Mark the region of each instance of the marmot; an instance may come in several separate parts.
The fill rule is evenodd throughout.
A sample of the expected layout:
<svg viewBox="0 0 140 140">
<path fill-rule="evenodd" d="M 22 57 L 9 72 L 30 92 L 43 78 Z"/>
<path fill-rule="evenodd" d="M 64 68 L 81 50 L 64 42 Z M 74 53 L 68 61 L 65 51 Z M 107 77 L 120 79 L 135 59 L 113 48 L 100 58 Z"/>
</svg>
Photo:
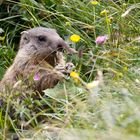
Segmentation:
<svg viewBox="0 0 140 140">
<path fill-rule="evenodd" d="M 63 56 L 62 50 L 66 49 L 65 50 L 70 53 L 75 53 L 77 52 L 73 49 L 68 47 L 64 41 L 58 34 L 55 29 L 48 28 L 42 27 L 35 27 L 37 28 L 30 29 L 21 33 L 21 37 L 18 52 L 15 58 L 13 63 L 10 67 L 6 72 L 1 82 L 0 83 L 0 89 L 4 91 L 4 90 L 8 85 L 8 87 L 17 88 L 21 83 L 18 81 L 22 81 L 27 87 L 31 87 L 32 89 L 37 91 L 40 92 L 45 89 L 54 87 L 57 83 L 58 81 L 62 79 L 64 75 L 60 70 L 59 72 L 59 66 L 65 67 L 65 62 Z M 37 74 L 38 78 L 39 79 L 33 80 L 33 79 Z"/>
</svg>

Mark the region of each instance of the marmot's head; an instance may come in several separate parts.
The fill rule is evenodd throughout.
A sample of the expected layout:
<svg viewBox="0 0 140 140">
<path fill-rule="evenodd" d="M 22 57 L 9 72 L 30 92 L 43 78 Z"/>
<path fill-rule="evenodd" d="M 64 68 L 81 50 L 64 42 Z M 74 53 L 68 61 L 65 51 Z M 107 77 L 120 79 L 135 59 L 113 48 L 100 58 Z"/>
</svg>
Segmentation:
<svg viewBox="0 0 140 140">
<path fill-rule="evenodd" d="M 37 28 L 30 29 L 21 33 L 20 48 L 20 49 L 24 49 L 27 53 L 27 54 L 32 55 L 36 55 L 42 58 L 50 57 L 48 56 L 51 55 L 57 52 L 57 51 L 61 51 L 65 49 L 67 52 L 71 53 L 75 53 L 77 52 L 73 49 L 68 47 L 66 43 L 64 41 L 58 34 L 55 29 L 53 29 L 42 27 L 35 27 Z"/>
</svg>

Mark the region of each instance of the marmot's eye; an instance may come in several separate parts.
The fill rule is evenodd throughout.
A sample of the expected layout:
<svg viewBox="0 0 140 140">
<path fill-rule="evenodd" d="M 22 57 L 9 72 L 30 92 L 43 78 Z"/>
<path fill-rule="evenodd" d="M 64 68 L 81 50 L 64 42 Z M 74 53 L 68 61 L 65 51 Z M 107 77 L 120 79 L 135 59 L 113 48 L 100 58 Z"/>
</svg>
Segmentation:
<svg viewBox="0 0 140 140">
<path fill-rule="evenodd" d="M 38 36 L 38 40 L 41 42 L 46 42 L 47 40 L 46 36 Z"/>
</svg>

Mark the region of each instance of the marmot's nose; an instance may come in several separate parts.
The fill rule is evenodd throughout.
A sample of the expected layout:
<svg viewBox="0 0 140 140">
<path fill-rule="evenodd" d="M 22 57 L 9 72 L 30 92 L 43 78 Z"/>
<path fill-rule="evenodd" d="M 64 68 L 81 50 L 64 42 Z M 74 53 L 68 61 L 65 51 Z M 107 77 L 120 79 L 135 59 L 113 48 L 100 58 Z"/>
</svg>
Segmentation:
<svg viewBox="0 0 140 140">
<path fill-rule="evenodd" d="M 57 46 L 58 50 L 63 51 L 61 50 L 65 50 L 69 53 L 77 53 L 77 52 L 74 48 L 70 48 L 65 42 L 63 39 L 61 39 L 58 44 Z"/>
</svg>

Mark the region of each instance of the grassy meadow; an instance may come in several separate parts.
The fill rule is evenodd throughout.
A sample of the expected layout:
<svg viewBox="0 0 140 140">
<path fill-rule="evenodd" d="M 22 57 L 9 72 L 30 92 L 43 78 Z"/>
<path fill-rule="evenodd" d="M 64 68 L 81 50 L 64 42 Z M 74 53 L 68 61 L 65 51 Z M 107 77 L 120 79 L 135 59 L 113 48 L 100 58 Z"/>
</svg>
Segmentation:
<svg viewBox="0 0 140 140">
<path fill-rule="evenodd" d="M 67 43 L 71 48 L 75 48 L 79 53 L 75 55 L 71 55 L 64 53 L 67 62 L 72 62 L 75 66 L 70 76 L 66 76 L 65 80 L 57 84 L 54 88 L 45 90 L 43 95 L 38 94 L 28 91 L 25 93 L 7 91 L 4 104 L 0 102 L 0 140 L 8 140 L 15 139 L 18 137 L 22 140 L 109 140 L 140 140 L 140 1 L 138 0 L 80 0 L 5 0 L 0 6 L 0 77 L 1 79 L 5 71 L 12 63 L 18 49 L 18 45 L 20 37 L 20 32 L 34 27 L 41 26 L 49 28 L 55 28 L 60 35 Z M 22 100 L 17 97 L 22 95 Z M 33 97 L 34 93 L 36 98 Z"/>
</svg>

